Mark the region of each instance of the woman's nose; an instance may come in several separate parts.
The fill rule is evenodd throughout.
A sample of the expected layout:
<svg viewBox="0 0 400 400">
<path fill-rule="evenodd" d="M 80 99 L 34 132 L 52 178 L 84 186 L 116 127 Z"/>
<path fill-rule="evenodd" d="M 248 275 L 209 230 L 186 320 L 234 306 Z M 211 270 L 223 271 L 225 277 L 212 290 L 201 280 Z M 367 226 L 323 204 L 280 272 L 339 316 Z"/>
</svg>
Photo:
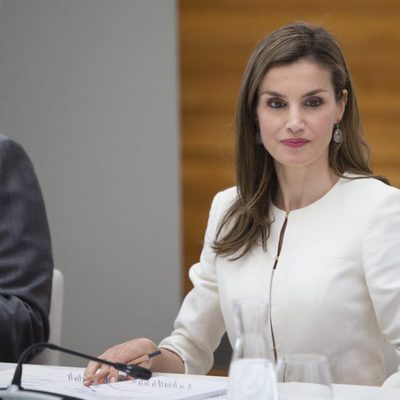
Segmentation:
<svg viewBox="0 0 400 400">
<path fill-rule="evenodd" d="M 287 128 L 290 132 L 295 133 L 301 132 L 303 131 L 305 126 L 305 122 L 302 114 L 300 110 L 296 108 L 294 108 L 289 110 L 288 119 L 286 124 Z"/>
</svg>

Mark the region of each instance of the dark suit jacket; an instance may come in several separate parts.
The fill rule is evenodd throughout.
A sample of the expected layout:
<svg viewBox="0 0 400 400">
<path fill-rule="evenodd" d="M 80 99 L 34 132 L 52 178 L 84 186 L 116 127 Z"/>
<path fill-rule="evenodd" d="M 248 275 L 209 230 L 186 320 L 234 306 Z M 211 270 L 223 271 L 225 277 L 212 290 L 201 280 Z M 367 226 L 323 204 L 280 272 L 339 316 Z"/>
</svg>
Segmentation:
<svg viewBox="0 0 400 400">
<path fill-rule="evenodd" d="M 31 162 L 21 146 L 0 133 L 0 362 L 15 362 L 20 354 L 26 347 L 35 342 L 47 340 L 49 332 L 48 316 L 51 288 L 53 265 L 49 230 L 41 191 Z"/>
</svg>

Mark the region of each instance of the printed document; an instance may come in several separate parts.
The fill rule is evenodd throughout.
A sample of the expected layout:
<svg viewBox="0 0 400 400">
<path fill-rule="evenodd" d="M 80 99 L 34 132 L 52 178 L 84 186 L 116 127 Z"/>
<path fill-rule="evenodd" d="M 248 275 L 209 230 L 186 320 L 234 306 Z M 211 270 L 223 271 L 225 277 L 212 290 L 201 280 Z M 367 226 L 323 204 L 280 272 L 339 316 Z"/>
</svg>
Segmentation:
<svg viewBox="0 0 400 400">
<path fill-rule="evenodd" d="M 99 399 L 116 400 L 120 399 L 143 400 L 198 400 L 209 399 L 226 394 L 227 382 L 225 378 L 214 378 L 190 375 L 172 374 L 156 374 L 148 381 L 141 380 L 125 381 L 114 383 L 95 385 L 88 387 L 83 386 L 83 368 L 39 366 L 35 365 L 24 365 L 22 375 L 22 386 L 26 389 L 41 390 L 78 397 L 86 400 Z M 0 386 L 3 388 L 8 386 L 14 373 L 14 369 L 0 371 Z"/>
</svg>

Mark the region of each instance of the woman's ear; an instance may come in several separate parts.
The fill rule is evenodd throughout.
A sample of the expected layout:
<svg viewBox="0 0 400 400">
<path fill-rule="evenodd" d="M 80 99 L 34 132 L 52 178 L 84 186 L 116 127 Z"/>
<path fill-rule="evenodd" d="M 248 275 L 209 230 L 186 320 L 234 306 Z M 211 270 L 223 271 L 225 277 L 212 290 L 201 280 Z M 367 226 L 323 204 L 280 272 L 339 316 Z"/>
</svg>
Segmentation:
<svg viewBox="0 0 400 400">
<path fill-rule="evenodd" d="M 339 109 L 338 119 L 336 120 L 341 121 L 347 104 L 348 98 L 348 91 L 345 89 L 343 89 L 341 98 L 338 103 Z"/>
</svg>

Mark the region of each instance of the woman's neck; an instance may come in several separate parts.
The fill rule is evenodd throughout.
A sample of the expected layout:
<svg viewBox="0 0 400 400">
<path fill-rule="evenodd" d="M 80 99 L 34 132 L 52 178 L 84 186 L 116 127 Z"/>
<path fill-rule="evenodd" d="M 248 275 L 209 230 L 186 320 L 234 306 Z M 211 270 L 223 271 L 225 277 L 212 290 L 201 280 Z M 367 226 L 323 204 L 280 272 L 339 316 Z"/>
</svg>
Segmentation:
<svg viewBox="0 0 400 400">
<path fill-rule="evenodd" d="M 297 209 L 308 206 L 322 197 L 335 185 L 339 178 L 329 167 L 322 169 L 311 171 L 300 168 L 284 168 L 276 166 L 276 170 L 278 182 L 278 189 L 273 203 L 279 208 L 288 212 Z"/>
</svg>

